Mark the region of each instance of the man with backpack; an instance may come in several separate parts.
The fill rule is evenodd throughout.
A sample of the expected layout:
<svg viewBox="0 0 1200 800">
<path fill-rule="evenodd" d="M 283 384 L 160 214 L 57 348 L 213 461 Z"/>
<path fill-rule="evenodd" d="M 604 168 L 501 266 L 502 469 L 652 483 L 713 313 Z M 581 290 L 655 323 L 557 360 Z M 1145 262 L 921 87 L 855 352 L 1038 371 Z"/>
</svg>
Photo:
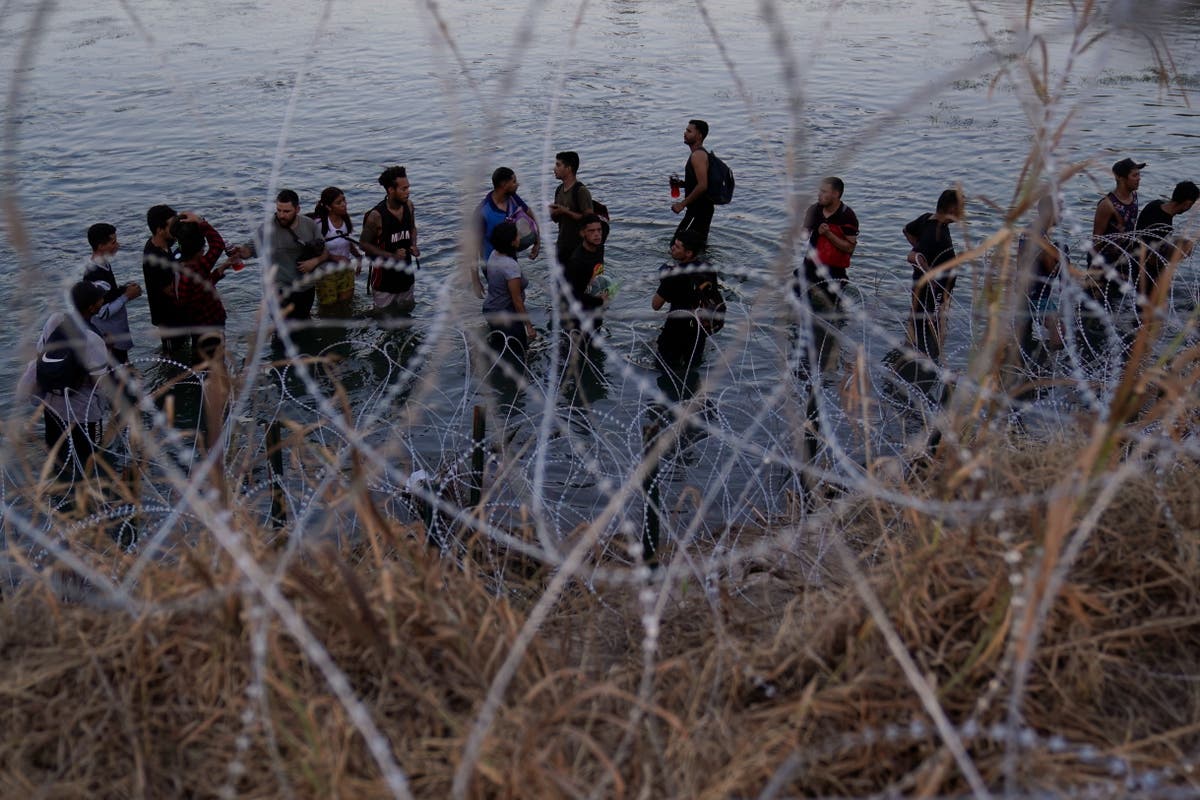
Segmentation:
<svg viewBox="0 0 1200 800">
<path fill-rule="evenodd" d="M 519 235 L 518 253 L 528 249 L 530 259 L 536 259 L 540 251 L 540 232 L 537 221 L 528 205 L 517 193 L 519 183 L 515 171 L 508 167 L 499 167 L 492 174 L 493 189 L 482 198 L 476 212 L 480 261 L 485 263 L 493 252 L 491 237 L 497 226 L 504 222 L 510 222 L 517 226 Z M 485 297 L 485 286 L 478 266 L 473 272 L 473 284 L 477 297 Z"/>
<path fill-rule="evenodd" d="M 129 321 L 126 306 L 128 302 L 141 296 L 143 289 L 135 282 L 118 284 L 111 266 L 111 259 L 120 250 L 116 228 L 108 223 L 95 223 L 88 228 L 87 238 L 93 252 L 84 266 L 83 279 L 96 284 L 104 291 L 104 303 L 93 321 L 94 327 L 101 333 L 115 361 L 121 364 L 128 363 L 128 352 L 132 344 Z"/>
<path fill-rule="evenodd" d="M 243 259 L 270 252 L 275 268 L 275 283 L 287 320 L 309 320 L 316 293 L 314 280 L 309 276 L 329 260 L 323 237 L 313 219 L 299 213 L 300 201 L 297 193 L 290 189 L 282 189 L 277 194 L 274 214 L 271 219 L 261 224 L 253 241 L 227 249 L 228 255 L 236 259 Z"/>
<path fill-rule="evenodd" d="M 47 319 L 37 344 L 35 359 L 29 362 L 17 386 L 17 396 L 42 406 L 47 448 L 64 477 L 72 481 L 81 476 L 102 435 L 102 422 L 110 407 L 104 379 L 109 370 L 108 352 L 104 339 L 91 322 L 104 304 L 105 291 L 98 285 L 89 281 L 80 281 L 71 286 L 70 297 L 75 314 L 55 312 Z"/>
<path fill-rule="evenodd" d="M 561 181 L 555 192 L 554 202 L 549 206 L 550 218 L 560 226 L 556 243 L 556 255 L 559 265 L 565 265 L 581 243 L 581 221 L 584 216 L 593 212 L 593 202 L 589 189 L 576 178 L 580 160 L 578 154 L 573 151 L 564 151 L 556 154 L 554 173 L 555 178 Z"/>
<path fill-rule="evenodd" d="M 726 165 L 712 153 L 705 149 L 704 144 L 710 127 L 704 120 L 694 119 L 689 121 L 684 133 L 684 141 L 692 151 L 685 165 L 685 177 L 682 183 L 684 196 L 670 207 L 677 214 L 684 210 L 685 214 L 675 232 L 676 237 L 683 232 L 693 234 L 697 237 L 701 253 L 707 244 L 708 234 L 716 204 L 724 204 L 730 202 L 733 192 L 734 182 L 732 173 Z M 678 178 L 672 177 L 672 188 L 679 188 Z"/>
<path fill-rule="evenodd" d="M 384 170 L 377 180 L 385 190 L 385 198 L 364 215 L 360 247 L 368 255 L 385 261 L 372 267 L 370 279 L 376 313 L 385 316 L 408 314 L 415 306 L 415 272 L 412 265 L 419 256 L 415 211 L 410 195 L 410 183 L 405 166 L 393 166 Z"/>
</svg>

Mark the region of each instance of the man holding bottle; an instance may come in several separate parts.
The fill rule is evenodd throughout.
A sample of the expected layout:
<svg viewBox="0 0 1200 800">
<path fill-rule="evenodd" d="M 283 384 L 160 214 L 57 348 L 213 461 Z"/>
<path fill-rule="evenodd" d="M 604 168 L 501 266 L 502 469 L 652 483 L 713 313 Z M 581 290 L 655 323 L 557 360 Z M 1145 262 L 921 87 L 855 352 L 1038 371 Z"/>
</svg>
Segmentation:
<svg viewBox="0 0 1200 800">
<path fill-rule="evenodd" d="M 715 206 L 708 194 L 709 168 L 709 157 L 704 145 L 709 129 L 708 123 L 698 118 L 689 121 L 684 133 L 684 140 L 691 152 L 685 167 L 685 176 L 681 186 L 677 177 L 673 176 L 671 181 L 673 192 L 676 187 L 682 188 L 684 196 L 670 206 L 674 214 L 685 213 L 674 234 L 673 240 L 681 234 L 687 234 L 693 237 L 701 251 L 706 247 Z"/>
</svg>

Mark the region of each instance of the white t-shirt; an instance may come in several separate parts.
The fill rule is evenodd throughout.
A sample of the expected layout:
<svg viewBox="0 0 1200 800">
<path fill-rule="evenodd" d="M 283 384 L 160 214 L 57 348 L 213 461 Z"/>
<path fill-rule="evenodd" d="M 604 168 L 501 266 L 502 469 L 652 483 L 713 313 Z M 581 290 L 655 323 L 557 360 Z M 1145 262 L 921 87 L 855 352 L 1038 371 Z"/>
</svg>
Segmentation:
<svg viewBox="0 0 1200 800">
<path fill-rule="evenodd" d="M 333 259 L 348 259 L 352 257 L 350 240 L 345 237 L 349 234 L 347 221 L 343 220 L 342 226 L 335 226 L 331 220 L 329 224 L 329 230 L 324 235 L 327 250 Z M 318 229 L 322 228 L 319 221 Z"/>
</svg>

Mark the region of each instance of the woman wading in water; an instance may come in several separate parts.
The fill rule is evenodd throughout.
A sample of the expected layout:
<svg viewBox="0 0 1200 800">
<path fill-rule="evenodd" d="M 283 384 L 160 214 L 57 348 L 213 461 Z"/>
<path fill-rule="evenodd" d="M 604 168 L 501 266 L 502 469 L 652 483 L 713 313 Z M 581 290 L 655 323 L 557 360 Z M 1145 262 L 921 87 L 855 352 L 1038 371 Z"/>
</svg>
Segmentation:
<svg viewBox="0 0 1200 800">
<path fill-rule="evenodd" d="M 320 316 L 324 317 L 345 315 L 349 313 L 354 293 L 355 276 L 362 272 L 361 261 L 352 271 L 348 263 L 353 259 L 361 259 L 362 255 L 350 235 L 353 231 L 353 224 L 348 213 L 345 193 L 337 187 L 332 186 L 324 189 L 311 217 L 319 222 L 318 227 L 324 239 L 327 251 L 335 265 L 324 267 L 330 272 L 317 280 L 316 289 Z"/>
</svg>

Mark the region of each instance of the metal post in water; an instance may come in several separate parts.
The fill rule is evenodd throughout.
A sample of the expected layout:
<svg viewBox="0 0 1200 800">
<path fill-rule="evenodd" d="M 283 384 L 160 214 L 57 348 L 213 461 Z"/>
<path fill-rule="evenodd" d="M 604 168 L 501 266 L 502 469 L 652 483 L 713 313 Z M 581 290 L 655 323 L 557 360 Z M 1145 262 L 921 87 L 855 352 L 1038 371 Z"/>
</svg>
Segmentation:
<svg viewBox="0 0 1200 800">
<path fill-rule="evenodd" d="M 286 506 L 284 500 L 283 480 L 284 476 L 284 462 L 281 444 L 280 422 L 273 420 L 268 427 L 266 435 L 266 442 L 271 473 L 271 492 L 272 500 L 271 515 L 272 521 L 277 529 L 283 528 L 286 523 Z"/>
<path fill-rule="evenodd" d="M 657 566 L 658 560 L 657 556 L 660 536 L 660 524 L 659 509 L 660 503 L 659 470 L 660 462 L 658 456 L 652 456 L 659 430 L 657 422 L 643 427 L 643 459 L 651 459 L 646 476 L 643 481 L 643 491 L 645 498 L 645 514 L 642 539 L 643 549 L 643 562 Z"/>
<path fill-rule="evenodd" d="M 806 420 L 803 437 L 802 463 L 798 477 L 801 490 L 804 510 L 811 513 L 814 509 L 815 499 L 814 491 L 815 487 L 811 485 L 808 471 L 813 465 L 820 447 L 820 441 L 818 437 L 820 430 L 820 417 L 817 402 L 817 395 L 819 378 L 813 379 L 810 375 L 810 384 L 806 408 Z"/>
<path fill-rule="evenodd" d="M 470 498 L 469 503 L 472 508 L 477 507 L 481 501 L 485 455 L 484 441 L 486 434 L 486 417 L 483 406 L 476 405 L 473 412 L 471 464 Z"/>
<path fill-rule="evenodd" d="M 135 443 L 138 437 L 137 428 L 131 425 L 128 440 L 127 460 L 122 475 L 122 481 L 128 492 L 135 512 L 125 521 L 123 528 L 128 530 L 119 537 L 118 544 L 123 548 L 131 545 L 137 541 L 140 536 L 141 524 L 142 520 L 138 511 L 141 507 L 141 481 L 142 473 L 135 449 Z"/>
</svg>

